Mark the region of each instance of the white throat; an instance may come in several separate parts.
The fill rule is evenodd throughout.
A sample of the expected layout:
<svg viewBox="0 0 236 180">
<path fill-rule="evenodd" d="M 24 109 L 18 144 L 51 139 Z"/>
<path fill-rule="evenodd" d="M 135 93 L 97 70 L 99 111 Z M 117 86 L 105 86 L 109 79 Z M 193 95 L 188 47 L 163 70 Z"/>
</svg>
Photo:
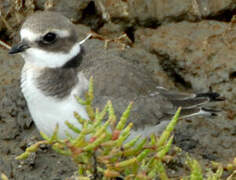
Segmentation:
<svg viewBox="0 0 236 180">
<path fill-rule="evenodd" d="M 65 64 L 71 59 L 80 53 L 81 49 L 80 44 L 80 42 L 77 42 L 71 49 L 68 53 L 57 52 L 57 53 L 45 51 L 41 49 L 37 48 L 30 48 L 25 51 L 22 55 L 25 60 L 26 61 L 33 64 L 37 66 L 43 67 L 54 68 L 61 67 Z"/>
</svg>

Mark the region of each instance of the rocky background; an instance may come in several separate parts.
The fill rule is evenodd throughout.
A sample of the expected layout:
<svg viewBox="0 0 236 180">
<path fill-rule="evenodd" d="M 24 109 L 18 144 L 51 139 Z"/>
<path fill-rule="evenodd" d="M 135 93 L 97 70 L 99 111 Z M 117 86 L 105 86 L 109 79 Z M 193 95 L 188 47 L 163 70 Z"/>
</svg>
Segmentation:
<svg viewBox="0 0 236 180">
<path fill-rule="evenodd" d="M 161 85 L 170 88 L 177 88 L 182 91 L 193 92 L 206 92 L 211 89 L 219 93 L 226 98 L 225 102 L 217 104 L 217 108 L 222 110 L 221 115 L 215 118 L 205 118 L 199 117 L 180 121 L 175 132 L 175 144 L 199 160 L 204 167 L 208 167 L 211 161 L 226 163 L 232 161 L 236 154 L 236 53 L 235 49 L 236 41 L 236 15 L 236 0 L 230 0 L 99 0 L 0 0 L 0 39 L 10 44 L 18 40 L 17 32 L 24 19 L 35 11 L 52 9 L 61 12 L 75 23 L 81 38 L 85 37 L 86 33 L 92 30 L 102 35 L 96 43 L 101 44 L 97 47 L 103 49 L 106 43 L 107 48 L 118 47 L 116 51 L 124 58 L 142 65 Z M 4 172 L 10 179 L 21 180 L 25 179 L 29 180 L 50 179 L 57 180 L 72 176 L 75 168 L 69 159 L 59 156 L 47 147 L 41 147 L 40 153 L 34 154 L 26 161 L 15 161 L 15 157 L 24 151 L 26 147 L 40 139 L 39 135 L 30 117 L 24 100 L 20 91 L 19 81 L 21 68 L 24 61 L 18 56 L 9 56 L 6 49 L 0 47 L 0 172 Z M 188 171 L 184 166 L 184 161 L 178 157 L 173 163 L 167 164 L 169 175 L 174 178 L 185 175 Z"/>
</svg>

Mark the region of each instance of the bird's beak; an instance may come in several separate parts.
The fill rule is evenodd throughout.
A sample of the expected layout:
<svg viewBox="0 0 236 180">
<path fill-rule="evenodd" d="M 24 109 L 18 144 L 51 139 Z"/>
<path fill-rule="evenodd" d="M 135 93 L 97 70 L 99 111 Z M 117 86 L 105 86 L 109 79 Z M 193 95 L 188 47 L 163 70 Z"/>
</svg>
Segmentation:
<svg viewBox="0 0 236 180">
<path fill-rule="evenodd" d="M 30 48 L 30 47 L 27 42 L 23 41 L 22 41 L 17 44 L 12 46 L 12 47 L 9 51 L 8 53 L 10 54 L 14 54 L 22 52 L 29 48 Z"/>
</svg>

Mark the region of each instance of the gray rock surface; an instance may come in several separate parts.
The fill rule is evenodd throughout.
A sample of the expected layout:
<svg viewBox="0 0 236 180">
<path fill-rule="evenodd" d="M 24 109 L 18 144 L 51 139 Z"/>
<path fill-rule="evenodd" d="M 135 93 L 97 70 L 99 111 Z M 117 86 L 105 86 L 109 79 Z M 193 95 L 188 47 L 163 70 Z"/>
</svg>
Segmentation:
<svg viewBox="0 0 236 180">
<path fill-rule="evenodd" d="M 158 0 L 131 0 L 127 1 L 115 0 L 100 0 L 96 2 L 97 7 L 103 15 L 104 19 L 108 20 L 117 21 L 121 20 L 127 21 L 130 23 L 137 23 L 143 26 L 147 26 L 152 27 L 163 23 L 177 21 L 188 20 L 192 21 L 200 19 L 205 17 L 218 15 L 225 11 L 231 11 L 236 8 L 236 4 L 233 0 L 229 0 L 225 1 L 219 0 L 212 1 L 204 0 L 182 0 L 181 2 L 178 0 L 164 0 L 166 1 Z"/>
<path fill-rule="evenodd" d="M 67 17 L 72 21 L 76 22 L 79 20 L 81 20 L 83 13 L 83 11 L 88 5 L 91 0 L 66 0 L 68 1 L 60 0 L 54 1 L 42 0 L 38 0 L 40 1 L 36 1 L 36 6 L 37 8 L 42 10 L 47 9 L 59 12 L 63 14 L 63 15 Z"/>
</svg>

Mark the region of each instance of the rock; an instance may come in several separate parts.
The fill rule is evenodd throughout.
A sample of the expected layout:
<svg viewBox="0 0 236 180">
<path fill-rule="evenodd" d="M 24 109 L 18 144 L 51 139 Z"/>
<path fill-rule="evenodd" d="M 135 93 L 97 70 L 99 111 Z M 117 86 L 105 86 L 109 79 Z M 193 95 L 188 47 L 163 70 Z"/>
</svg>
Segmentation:
<svg viewBox="0 0 236 180">
<path fill-rule="evenodd" d="M 116 38 L 122 35 L 123 31 L 124 33 L 126 28 L 119 24 L 117 24 L 110 22 L 112 23 L 108 23 L 104 24 L 104 26 L 100 28 L 98 33 L 112 38 Z"/>
<path fill-rule="evenodd" d="M 164 25 L 157 29 L 139 29 L 135 35 L 136 45 L 142 47 L 155 54 L 161 59 L 161 64 L 164 70 L 177 82 L 178 82 L 184 86 L 188 85 L 189 88 L 192 88 L 196 91 L 209 91 L 210 87 L 212 87 L 214 91 L 219 91 L 228 99 L 229 103 L 236 104 L 235 100 L 236 92 L 232 92 L 236 85 L 235 73 L 236 71 L 236 63 L 235 58 L 236 54 L 234 47 L 236 42 L 233 41 L 236 28 L 226 23 L 213 21 L 203 21 L 198 23 L 183 22 L 179 23 L 173 23 L 166 25 Z"/>
<path fill-rule="evenodd" d="M 32 123 L 32 120 L 30 116 L 27 108 L 26 103 L 20 89 L 20 69 L 24 60 L 19 60 L 19 56 L 9 56 L 6 50 L 0 49 L 1 54 L 2 58 L 0 60 L 0 75 L 1 79 L 0 84 L 0 99 L 1 117 L 1 121 L 3 124 L 1 127 L 1 131 L 3 131 L 5 135 L 1 137 L 9 139 L 15 138 L 18 134 L 20 129 L 29 128 Z M 9 131 L 10 126 L 12 129 L 12 131 Z"/>
<path fill-rule="evenodd" d="M 91 1 L 92 0 L 66 0 L 68 1 L 62 0 L 53 1 L 47 0 L 38 0 L 40 1 L 35 1 L 36 5 L 37 8 L 42 10 L 45 9 L 56 11 L 61 13 L 72 21 L 76 22 L 81 19 L 83 15 L 83 11 L 88 5 Z"/>
<path fill-rule="evenodd" d="M 79 39 L 79 40 L 83 40 L 91 30 L 90 28 L 84 25 L 79 24 L 77 25 L 76 26 L 76 31 L 78 35 Z"/>
<path fill-rule="evenodd" d="M 11 1 L 9 0 L 2 0 L 0 4 L 0 11 L 1 9 L 0 13 L 1 17 L 4 13 L 5 14 L 9 13 L 11 6 Z"/>
<path fill-rule="evenodd" d="M 36 7 L 43 10 L 43 9 L 50 10 L 58 12 L 62 14 L 68 18 L 73 22 L 76 23 L 80 23 L 88 25 L 91 29 L 96 30 L 101 26 L 103 25 L 103 21 L 100 14 L 97 12 L 94 1 L 90 0 L 66 0 L 68 1 L 63 0 L 59 0 L 55 1 L 51 0 L 38 0 L 40 1 L 36 1 Z"/>
<path fill-rule="evenodd" d="M 181 3 L 177 0 L 162 1 L 160 0 L 131 0 L 127 1 L 115 0 L 103 0 L 99 1 L 96 1 L 96 6 L 100 11 L 103 15 L 103 18 L 107 21 L 113 20 L 113 22 L 126 21 L 130 23 L 137 23 L 142 26 L 155 27 L 159 24 L 176 21 L 186 20 L 195 21 L 203 18 L 215 16 L 222 14 L 222 12 L 235 10 L 236 6 L 235 2 L 232 0 L 226 1 L 218 0 L 214 1 L 198 0 L 182 0 Z"/>
<path fill-rule="evenodd" d="M 211 17 L 220 15 L 225 12 L 228 11 L 233 11 L 236 7 L 236 5 L 234 1 L 232 0 L 227 1 L 217 0 L 213 1 L 199 0 L 193 0 L 192 3 L 193 3 L 193 7 L 195 10 L 196 14 L 198 14 L 199 12 L 200 17 L 207 17 L 211 16 Z M 228 19 L 226 18 L 222 18 L 226 20 Z M 198 9 L 200 10 L 197 10 Z"/>
</svg>

